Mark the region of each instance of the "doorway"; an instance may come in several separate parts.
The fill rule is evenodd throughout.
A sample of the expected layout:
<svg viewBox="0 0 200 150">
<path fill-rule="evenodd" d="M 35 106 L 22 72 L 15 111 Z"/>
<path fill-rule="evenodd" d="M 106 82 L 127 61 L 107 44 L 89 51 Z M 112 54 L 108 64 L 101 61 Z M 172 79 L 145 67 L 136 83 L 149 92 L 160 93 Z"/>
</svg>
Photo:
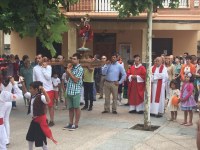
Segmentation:
<svg viewBox="0 0 200 150">
<path fill-rule="evenodd" d="M 153 60 L 157 57 L 162 55 L 160 54 L 171 55 L 172 55 L 173 39 L 171 38 L 153 38 L 152 41 L 152 60 Z"/>
<path fill-rule="evenodd" d="M 99 54 L 101 58 L 102 54 L 103 55 L 107 56 L 107 58 L 111 58 L 111 56 L 112 52 L 116 52 L 116 34 L 114 33 L 95 33 L 94 36 L 93 50 L 93 54 Z"/>
</svg>

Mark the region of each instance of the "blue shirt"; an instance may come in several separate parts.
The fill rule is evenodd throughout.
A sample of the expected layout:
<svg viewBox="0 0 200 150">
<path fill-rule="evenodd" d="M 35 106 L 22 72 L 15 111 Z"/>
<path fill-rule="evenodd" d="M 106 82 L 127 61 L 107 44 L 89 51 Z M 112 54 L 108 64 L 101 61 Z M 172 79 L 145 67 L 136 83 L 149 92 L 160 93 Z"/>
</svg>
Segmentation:
<svg viewBox="0 0 200 150">
<path fill-rule="evenodd" d="M 120 84 L 124 83 L 123 82 L 126 78 L 126 73 L 124 68 L 117 62 L 110 64 L 108 64 L 104 65 L 102 69 L 102 74 L 105 75 L 106 75 L 106 80 L 108 81 L 119 81 L 119 83 Z M 121 73 L 121 77 L 120 82 L 119 79 L 119 77 Z"/>
</svg>

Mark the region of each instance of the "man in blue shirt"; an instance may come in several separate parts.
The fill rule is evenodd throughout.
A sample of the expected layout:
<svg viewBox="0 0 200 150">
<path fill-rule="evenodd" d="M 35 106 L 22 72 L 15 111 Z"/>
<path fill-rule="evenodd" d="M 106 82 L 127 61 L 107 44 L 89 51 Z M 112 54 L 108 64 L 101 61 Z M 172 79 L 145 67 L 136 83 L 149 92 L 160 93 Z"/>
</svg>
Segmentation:
<svg viewBox="0 0 200 150">
<path fill-rule="evenodd" d="M 105 94 L 105 98 L 104 111 L 101 113 L 109 113 L 110 111 L 110 94 L 112 94 L 113 98 L 112 108 L 112 112 L 113 114 L 117 114 L 117 103 L 118 89 L 118 85 L 123 83 L 123 82 L 126 78 L 126 73 L 124 69 L 117 61 L 117 54 L 115 53 L 116 54 L 112 54 L 111 61 L 107 61 L 106 65 L 102 68 L 102 74 L 106 75 L 104 86 Z M 121 78 L 119 81 L 119 77 L 121 73 Z"/>
</svg>

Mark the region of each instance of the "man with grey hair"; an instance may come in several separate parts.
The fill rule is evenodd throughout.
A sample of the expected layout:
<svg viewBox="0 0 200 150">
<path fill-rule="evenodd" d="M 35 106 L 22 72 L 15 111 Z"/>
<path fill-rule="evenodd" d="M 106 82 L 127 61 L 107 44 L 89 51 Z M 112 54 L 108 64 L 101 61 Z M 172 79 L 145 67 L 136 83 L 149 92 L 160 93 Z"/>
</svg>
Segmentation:
<svg viewBox="0 0 200 150">
<path fill-rule="evenodd" d="M 152 88 L 151 97 L 152 95 L 150 110 L 151 115 L 155 115 L 157 117 L 162 117 L 163 112 L 164 114 L 165 98 L 165 82 L 168 80 L 168 76 L 167 69 L 162 63 L 162 59 L 161 57 L 157 57 L 155 63 L 155 64 L 152 68 L 152 75 L 151 80 L 152 84 Z"/>
</svg>

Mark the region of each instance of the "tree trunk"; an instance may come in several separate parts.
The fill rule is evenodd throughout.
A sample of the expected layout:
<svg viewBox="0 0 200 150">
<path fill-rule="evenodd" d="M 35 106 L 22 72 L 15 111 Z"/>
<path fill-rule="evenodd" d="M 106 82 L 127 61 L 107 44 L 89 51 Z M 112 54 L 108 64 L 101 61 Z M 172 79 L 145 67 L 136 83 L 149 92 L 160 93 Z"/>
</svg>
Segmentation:
<svg viewBox="0 0 200 150">
<path fill-rule="evenodd" d="M 2 56 L 4 49 L 4 40 L 3 37 L 4 39 L 3 33 L 3 32 L 4 31 L 0 30 L 0 55 Z"/>
<path fill-rule="evenodd" d="M 145 130 L 149 130 L 151 128 L 150 113 L 150 109 L 151 93 L 151 74 L 152 58 L 152 22 L 153 6 L 153 2 L 149 4 L 149 9 L 147 13 L 147 41 L 146 58 L 146 67 L 147 71 L 146 78 L 146 84 L 145 99 L 145 103 L 144 120 L 144 128 Z"/>
</svg>

